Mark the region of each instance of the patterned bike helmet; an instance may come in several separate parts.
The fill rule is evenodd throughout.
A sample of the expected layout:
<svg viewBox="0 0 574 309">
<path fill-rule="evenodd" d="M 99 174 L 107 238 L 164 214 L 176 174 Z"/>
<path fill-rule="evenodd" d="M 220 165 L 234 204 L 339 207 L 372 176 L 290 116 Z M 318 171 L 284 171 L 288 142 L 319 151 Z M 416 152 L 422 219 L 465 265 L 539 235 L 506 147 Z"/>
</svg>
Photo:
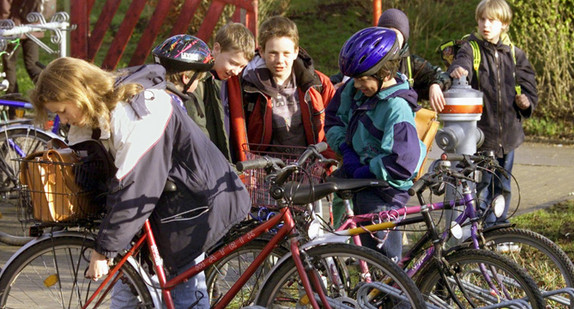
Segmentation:
<svg viewBox="0 0 574 309">
<path fill-rule="evenodd" d="M 345 43 L 340 51 L 339 60 L 339 66 L 340 70 L 344 75 L 352 77 L 371 76 L 378 72 L 384 63 L 389 60 L 400 59 L 400 47 L 394 31 L 390 29 L 381 27 L 370 27 L 361 30 L 352 35 Z"/>
<path fill-rule="evenodd" d="M 203 72 L 208 71 L 213 67 L 214 59 L 207 44 L 200 39 L 191 35 L 181 34 L 170 37 L 162 43 L 155 47 L 152 52 L 155 63 L 161 64 L 165 68 L 167 73 L 170 74 L 192 70 L 198 72 Z"/>
</svg>

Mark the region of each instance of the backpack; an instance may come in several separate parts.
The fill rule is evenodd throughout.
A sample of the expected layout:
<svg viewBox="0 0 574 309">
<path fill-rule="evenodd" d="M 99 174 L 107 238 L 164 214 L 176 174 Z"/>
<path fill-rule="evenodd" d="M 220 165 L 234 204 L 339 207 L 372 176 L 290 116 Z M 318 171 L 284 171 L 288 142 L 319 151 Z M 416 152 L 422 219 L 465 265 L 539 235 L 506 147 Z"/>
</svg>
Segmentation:
<svg viewBox="0 0 574 309">
<path fill-rule="evenodd" d="M 462 45 L 467 42 L 471 45 L 473 54 L 473 69 L 478 81 L 479 72 L 479 68 L 481 60 L 481 56 L 480 49 L 476 40 L 469 40 L 470 34 L 466 34 L 460 39 L 453 40 L 447 41 L 443 43 L 439 46 L 437 50 L 443 62 L 447 68 L 451 65 L 455 58 Z M 515 47 L 511 42 L 510 45 L 511 53 L 514 64 L 516 65 L 516 56 Z M 513 75 L 515 79 L 515 89 L 517 94 L 520 95 L 522 90 L 516 81 L 516 75 L 513 71 Z"/>
<path fill-rule="evenodd" d="M 158 64 L 146 64 L 117 70 L 118 76 L 114 85 L 115 87 L 121 84 L 136 83 L 142 85 L 144 89 L 160 89 L 169 90 L 168 92 L 172 99 L 185 111 L 185 106 L 182 98 L 174 91 L 175 87 L 168 87 L 168 83 L 166 80 L 166 72 L 164 67 Z M 150 112 L 145 109 L 145 104 L 140 104 L 144 98 L 141 92 L 131 100 L 131 105 L 137 115 L 141 117 Z"/>
<path fill-rule="evenodd" d="M 129 67 L 123 69 L 119 69 L 117 72 L 119 76 L 116 80 L 115 87 L 121 84 L 136 83 L 141 84 L 144 89 L 166 89 L 167 82 L 166 81 L 166 72 L 164 67 L 158 64 L 146 64 L 142 65 Z"/>
</svg>

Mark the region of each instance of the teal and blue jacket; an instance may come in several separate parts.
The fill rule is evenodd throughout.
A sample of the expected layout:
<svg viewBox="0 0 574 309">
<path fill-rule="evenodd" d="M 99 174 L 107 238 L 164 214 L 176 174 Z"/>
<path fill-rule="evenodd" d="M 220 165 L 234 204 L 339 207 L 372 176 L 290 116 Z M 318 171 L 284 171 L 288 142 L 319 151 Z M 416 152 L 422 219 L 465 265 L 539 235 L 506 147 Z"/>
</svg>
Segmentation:
<svg viewBox="0 0 574 309">
<path fill-rule="evenodd" d="M 418 137 L 414 117 L 415 113 L 420 107 L 417 103 L 417 93 L 409 87 L 406 76 L 399 74 L 396 79 L 398 84 L 381 90 L 372 97 L 367 97 L 355 88 L 353 79 L 349 80 L 344 86 L 340 87 L 327 107 L 326 118 L 326 139 L 332 150 L 339 151 L 339 146 L 344 142 L 351 146 L 360 157 L 361 163 L 370 167 L 370 171 L 379 179 L 385 180 L 394 188 L 401 191 L 406 191 L 412 186 L 414 178 L 422 163 L 426 154 L 426 147 Z"/>
</svg>

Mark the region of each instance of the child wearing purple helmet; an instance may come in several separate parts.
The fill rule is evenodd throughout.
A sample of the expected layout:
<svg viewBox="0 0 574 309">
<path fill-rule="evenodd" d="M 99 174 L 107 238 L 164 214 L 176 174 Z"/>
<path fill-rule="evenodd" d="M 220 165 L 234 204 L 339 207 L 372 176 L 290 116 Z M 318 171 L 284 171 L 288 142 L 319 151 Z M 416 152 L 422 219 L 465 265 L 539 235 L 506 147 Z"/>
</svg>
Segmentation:
<svg viewBox="0 0 574 309">
<path fill-rule="evenodd" d="M 400 60 L 400 47 L 397 35 L 393 30 L 380 27 L 371 27 L 359 31 L 349 38 L 340 51 L 339 60 L 339 67 L 342 73 L 352 79 L 339 88 L 327 108 L 326 117 L 326 137 L 330 147 L 343 156 L 343 167 L 338 170 L 339 176 L 350 178 L 375 178 L 387 181 L 390 186 L 386 188 L 368 189 L 360 192 L 353 198 L 354 212 L 362 214 L 403 207 L 409 199 L 407 191 L 412 185 L 412 181 L 422 163 L 426 153 L 426 147 L 418 138 L 414 120 L 415 111 L 419 109 L 416 92 L 411 89 L 404 75 L 397 73 Z M 386 255 L 396 261 L 400 259 L 402 251 L 402 235 L 398 230 L 389 232 L 377 232 L 374 237 L 368 234 L 362 235 L 361 240 L 364 245 L 381 251 Z"/>
</svg>

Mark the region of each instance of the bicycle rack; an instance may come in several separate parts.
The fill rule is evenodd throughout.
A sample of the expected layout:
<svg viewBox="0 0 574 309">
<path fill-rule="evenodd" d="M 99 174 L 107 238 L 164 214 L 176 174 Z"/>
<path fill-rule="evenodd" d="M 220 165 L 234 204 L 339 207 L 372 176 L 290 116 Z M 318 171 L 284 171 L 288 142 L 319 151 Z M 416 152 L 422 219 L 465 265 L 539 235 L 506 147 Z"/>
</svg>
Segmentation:
<svg viewBox="0 0 574 309">
<path fill-rule="evenodd" d="M 0 51 L 6 50 L 7 44 L 6 39 L 15 39 L 23 35 L 32 40 L 48 53 L 55 54 L 58 52 L 60 57 L 67 57 L 67 36 L 62 33 L 66 31 L 74 30 L 77 26 L 69 24 L 70 15 L 66 12 L 57 12 L 47 23 L 43 15 L 37 12 L 32 12 L 27 15 L 27 19 L 31 24 L 22 25 L 16 26 L 12 20 L 0 20 Z M 53 34 L 50 39 L 52 43 L 59 45 L 59 51 L 55 51 L 31 33 L 36 32 L 45 32 L 50 30 Z"/>
<path fill-rule="evenodd" d="M 376 309 L 378 308 L 369 304 L 369 295 L 373 288 L 383 292 L 391 295 L 397 299 L 405 300 L 409 300 L 404 296 L 400 290 L 388 285 L 384 284 L 380 282 L 370 282 L 372 283 L 367 283 L 363 285 L 358 289 L 357 294 L 357 300 L 360 308 L 372 309 Z M 440 308 L 428 303 L 427 304 L 427 309 L 436 309 Z"/>
<path fill-rule="evenodd" d="M 570 306 L 571 309 L 572 307 L 572 301 L 574 298 L 574 288 L 570 287 L 566 287 L 568 288 L 564 288 L 556 290 L 550 291 L 546 291 L 542 293 L 543 297 L 557 302 L 561 304 Z M 557 295 L 560 294 L 568 294 L 569 298 L 562 296 Z"/>
</svg>

